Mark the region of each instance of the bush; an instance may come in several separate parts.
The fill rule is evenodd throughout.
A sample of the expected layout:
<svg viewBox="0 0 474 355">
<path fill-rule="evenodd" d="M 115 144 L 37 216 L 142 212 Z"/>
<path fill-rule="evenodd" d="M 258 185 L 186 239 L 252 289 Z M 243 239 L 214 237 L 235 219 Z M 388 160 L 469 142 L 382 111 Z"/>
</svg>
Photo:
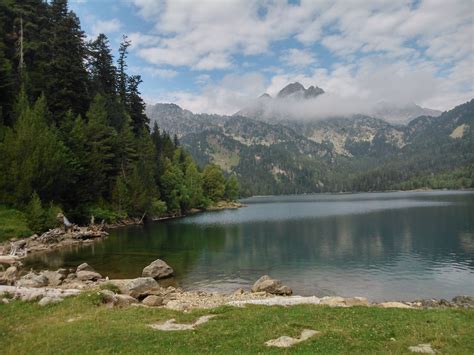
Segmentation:
<svg viewBox="0 0 474 355">
<path fill-rule="evenodd" d="M 127 218 L 127 214 L 124 212 L 120 212 L 107 208 L 95 206 L 96 207 L 91 207 L 88 211 L 90 215 L 94 216 L 96 222 L 100 222 L 103 220 L 107 223 L 115 223 L 123 219 Z"/>
</svg>

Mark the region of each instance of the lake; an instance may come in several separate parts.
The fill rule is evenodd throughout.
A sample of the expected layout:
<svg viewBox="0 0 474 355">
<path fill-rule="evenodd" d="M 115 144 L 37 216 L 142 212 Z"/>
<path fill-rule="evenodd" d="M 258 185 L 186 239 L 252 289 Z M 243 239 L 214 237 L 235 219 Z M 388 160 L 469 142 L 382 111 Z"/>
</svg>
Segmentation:
<svg viewBox="0 0 474 355">
<path fill-rule="evenodd" d="M 188 217 L 111 230 L 109 237 L 93 244 L 31 256 L 25 264 L 38 269 L 45 268 L 74 267 L 86 261 L 103 275 L 112 278 L 132 278 L 140 276 L 143 268 L 157 258 L 163 259 L 175 269 L 176 277 L 172 282 L 186 289 L 231 292 L 240 287 L 249 288 L 256 279 L 265 274 L 280 279 L 294 290 L 295 294 L 316 295 L 364 296 L 372 300 L 412 300 L 422 298 L 449 298 L 463 294 L 474 295 L 474 192 L 441 191 L 437 192 L 407 192 L 340 194 L 327 194 L 255 197 L 243 200 L 247 207 L 236 210 L 202 213 Z"/>
</svg>

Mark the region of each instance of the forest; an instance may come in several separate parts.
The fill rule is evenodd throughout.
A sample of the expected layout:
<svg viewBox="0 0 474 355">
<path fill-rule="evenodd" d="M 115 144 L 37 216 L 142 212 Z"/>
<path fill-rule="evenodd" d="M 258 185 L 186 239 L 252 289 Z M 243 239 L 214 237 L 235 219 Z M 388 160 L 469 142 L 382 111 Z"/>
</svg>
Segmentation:
<svg viewBox="0 0 474 355">
<path fill-rule="evenodd" d="M 157 217 L 165 215 L 181 215 L 192 209 L 202 209 L 222 199 L 234 200 L 240 192 L 236 175 L 225 177 L 217 165 L 207 165 L 201 170 L 180 144 L 176 136 L 172 137 L 155 125 L 151 127 L 139 89 L 142 77 L 127 73 L 127 58 L 130 41 L 124 35 L 117 54 L 113 53 L 108 39 L 103 33 L 93 40 L 87 40 L 76 14 L 68 9 L 67 0 L 30 0 L 20 1 L 0 0 L 0 205 L 22 211 L 26 214 L 31 230 L 40 232 L 54 226 L 57 212 L 62 211 L 76 223 L 88 222 L 92 215 L 98 221 L 114 222 L 129 217 Z"/>
</svg>

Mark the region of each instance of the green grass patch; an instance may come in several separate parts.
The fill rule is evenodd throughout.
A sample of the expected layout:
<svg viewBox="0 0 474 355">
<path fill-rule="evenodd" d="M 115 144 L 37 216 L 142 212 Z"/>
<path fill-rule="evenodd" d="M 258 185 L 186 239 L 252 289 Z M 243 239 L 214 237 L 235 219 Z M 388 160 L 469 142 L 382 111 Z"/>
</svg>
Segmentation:
<svg viewBox="0 0 474 355">
<path fill-rule="evenodd" d="M 336 353 L 407 353 L 410 346 L 429 342 L 434 349 L 443 353 L 472 353 L 474 349 L 474 311 L 458 309 L 407 310 L 403 309 L 385 309 L 361 307 L 339 308 L 305 305 L 286 308 L 280 307 L 249 306 L 245 308 L 223 307 L 212 310 L 196 310 L 190 313 L 184 313 L 161 309 L 131 307 L 120 309 L 101 306 L 97 294 L 84 294 L 78 297 L 67 299 L 63 303 L 42 307 L 35 304 L 16 301 L 6 305 L 0 305 L 0 347 L 2 354 L 33 353 L 154 353 L 282 353 L 281 349 L 266 348 L 265 342 L 283 335 L 296 336 L 305 328 L 319 330 L 320 334 L 292 348 L 290 352 L 327 354 Z M 173 332 L 164 332 L 152 329 L 147 325 L 174 318 L 179 322 L 191 322 L 205 314 L 217 314 L 215 318 L 193 330 Z"/>
<path fill-rule="evenodd" d="M 5 207 L 6 206 L 0 206 L 0 242 L 15 238 L 27 237 L 33 234 L 29 228 L 27 224 L 27 220 L 25 215 L 21 212 L 17 210 Z"/>
</svg>

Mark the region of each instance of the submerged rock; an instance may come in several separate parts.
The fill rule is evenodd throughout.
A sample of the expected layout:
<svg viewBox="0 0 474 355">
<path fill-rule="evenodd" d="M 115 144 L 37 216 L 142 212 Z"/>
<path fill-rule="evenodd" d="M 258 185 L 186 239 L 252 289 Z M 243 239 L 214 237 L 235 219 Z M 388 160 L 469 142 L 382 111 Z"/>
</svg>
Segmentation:
<svg viewBox="0 0 474 355">
<path fill-rule="evenodd" d="M 264 292 L 277 295 L 291 295 L 293 290 L 287 286 L 283 285 L 280 280 L 272 279 L 269 275 L 264 275 L 253 284 L 252 288 L 252 292 Z"/>
<path fill-rule="evenodd" d="M 145 277 L 151 277 L 155 279 L 159 279 L 169 277 L 173 275 L 174 271 L 167 263 L 160 259 L 157 259 L 143 269 L 142 276 Z"/>
</svg>

